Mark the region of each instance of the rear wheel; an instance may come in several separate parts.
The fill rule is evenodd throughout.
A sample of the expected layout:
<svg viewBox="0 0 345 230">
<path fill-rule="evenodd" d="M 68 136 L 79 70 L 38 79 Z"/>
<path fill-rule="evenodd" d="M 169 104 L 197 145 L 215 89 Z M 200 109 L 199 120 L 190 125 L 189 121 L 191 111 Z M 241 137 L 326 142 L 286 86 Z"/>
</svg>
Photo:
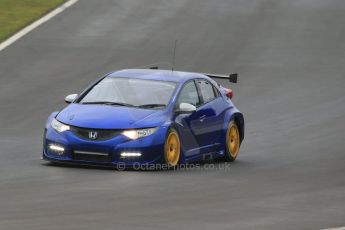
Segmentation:
<svg viewBox="0 0 345 230">
<path fill-rule="evenodd" d="M 234 161 L 237 157 L 240 149 L 240 136 L 238 127 L 234 120 L 231 120 L 228 127 L 226 134 L 226 160 L 230 161 Z"/>
<path fill-rule="evenodd" d="M 180 160 L 180 141 L 178 133 L 173 129 L 171 129 L 168 134 L 165 142 L 164 149 L 164 155 L 166 164 L 170 167 L 174 167 L 177 166 Z"/>
</svg>

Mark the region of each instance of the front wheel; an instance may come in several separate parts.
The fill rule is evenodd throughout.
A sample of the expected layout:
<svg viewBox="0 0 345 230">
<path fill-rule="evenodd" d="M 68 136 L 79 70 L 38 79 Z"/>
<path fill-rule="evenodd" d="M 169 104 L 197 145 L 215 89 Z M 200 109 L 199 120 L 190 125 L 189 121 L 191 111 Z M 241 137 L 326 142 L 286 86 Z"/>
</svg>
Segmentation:
<svg viewBox="0 0 345 230">
<path fill-rule="evenodd" d="M 226 157 L 225 155 L 226 160 L 230 161 L 234 161 L 237 157 L 240 149 L 240 139 L 239 130 L 237 125 L 234 120 L 231 120 L 228 127 L 226 134 Z"/>
<path fill-rule="evenodd" d="M 171 129 L 168 134 L 165 142 L 164 149 L 164 155 L 166 164 L 170 167 L 174 167 L 177 166 L 180 160 L 180 151 L 181 153 L 180 141 L 179 136 L 176 130 L 172 129 Z"/>
</svg>

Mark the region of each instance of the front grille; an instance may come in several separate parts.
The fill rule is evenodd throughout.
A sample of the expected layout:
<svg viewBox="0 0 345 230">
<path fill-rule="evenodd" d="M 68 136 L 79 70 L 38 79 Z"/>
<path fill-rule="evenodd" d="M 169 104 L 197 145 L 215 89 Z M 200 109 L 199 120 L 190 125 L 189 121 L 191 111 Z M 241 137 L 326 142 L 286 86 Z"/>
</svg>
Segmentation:
<svg viewBox="0 0 345 230">
<path fill-rule="evenodd" d="M 79 151 L 75 150 L 73 153 L 73 159 L 75 160 L 88 161 L 93 162 L 106 163 L 111 162 L 111 156 L 107 153 L 93 152 Z"/>
<path fill-rule="evenodd" d="M 71 131 L 77 136 L 82 139 L 96 141 L 102 141 L 111 139 L 120 134 L 121 134 L 122 130 L 118 130 L 102 129 L 92 129 L 75 127 L 71 127 Z"/>
</svg>

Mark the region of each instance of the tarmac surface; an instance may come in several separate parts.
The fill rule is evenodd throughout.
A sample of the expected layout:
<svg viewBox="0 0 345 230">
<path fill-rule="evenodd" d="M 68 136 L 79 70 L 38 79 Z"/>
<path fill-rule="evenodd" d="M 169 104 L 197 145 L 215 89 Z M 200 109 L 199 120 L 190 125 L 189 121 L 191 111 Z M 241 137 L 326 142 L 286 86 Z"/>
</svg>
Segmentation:
<svg viewBox="0 0 345 230">
<path fill-rule="evenodd" d="M 345 75 L 345 1 L 341 0 L 169 0 L 100 0 L 82 0 L 0 52 L 0 229 L 8 230 L 17 229 L 126 229 L 130 230 L 145 229 L 317 229 L 345 226 Z M 175 39 L 178 39 L 175 69 L 202 72 L 226 73 L 239 72 L 239 83 L 235 85 L 223 84 L 233 88 L 235 105 L 245 114 L 246 134 L 238 160 L 234 163 L 215 162 L 215 168 L 203 168 L 175 171 L 118 171 L 110 169 L 55 166 L 41 161 L 43 127 L 49 114 L 64 107 L 64 98 L 67 94 L 79 92 L 96 79 L 109 71 L 146 65 L 157 62 L 170 62 Z"/>
</svg>

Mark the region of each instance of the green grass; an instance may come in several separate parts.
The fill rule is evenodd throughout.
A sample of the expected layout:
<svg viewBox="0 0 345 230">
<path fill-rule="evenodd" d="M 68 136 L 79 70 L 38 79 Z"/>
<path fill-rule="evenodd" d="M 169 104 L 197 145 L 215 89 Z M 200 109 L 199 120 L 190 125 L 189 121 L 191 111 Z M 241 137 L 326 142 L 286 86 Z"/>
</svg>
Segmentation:
<svg viewBox="0 0 345 230">
<path fill-rule="evenodd" d="M 12 35 L 19 30 L 39 18 L 59 5 L 66 0 L 0 0 L 0 42 L 1 42 Z"/>
</svg>

